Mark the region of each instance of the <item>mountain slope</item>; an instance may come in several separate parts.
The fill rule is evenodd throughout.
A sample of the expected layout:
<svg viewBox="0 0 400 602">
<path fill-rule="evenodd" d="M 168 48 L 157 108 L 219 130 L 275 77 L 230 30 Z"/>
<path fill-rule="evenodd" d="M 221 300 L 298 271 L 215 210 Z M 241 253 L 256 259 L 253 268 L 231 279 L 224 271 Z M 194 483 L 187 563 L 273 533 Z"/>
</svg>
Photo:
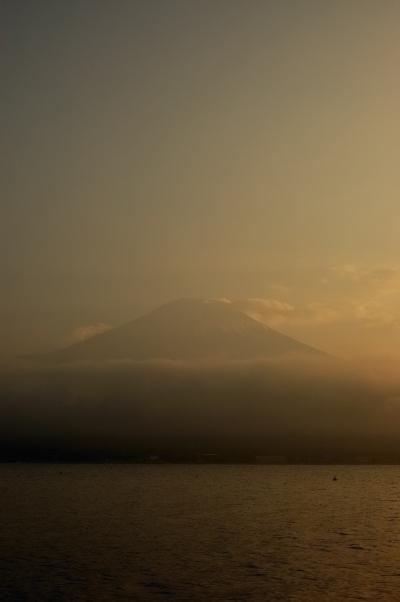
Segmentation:
<svg viewBox="0 0 400 602">
<path fill-rule="evenodd" d="M 250 359 L 292 353 L 318 354 L 317 350 L 269 328 L 238 310 L 228 303 L 217 301 L 183 299 L 166 304 L 151 312 L 133 321 L 46 356 L 48 360 L 63 362 L 84 360 L 91 361 L 128 358 L 136 360 L 161 359 L 188 360 L 203 358 L 236 359 Z"/>
</svg>

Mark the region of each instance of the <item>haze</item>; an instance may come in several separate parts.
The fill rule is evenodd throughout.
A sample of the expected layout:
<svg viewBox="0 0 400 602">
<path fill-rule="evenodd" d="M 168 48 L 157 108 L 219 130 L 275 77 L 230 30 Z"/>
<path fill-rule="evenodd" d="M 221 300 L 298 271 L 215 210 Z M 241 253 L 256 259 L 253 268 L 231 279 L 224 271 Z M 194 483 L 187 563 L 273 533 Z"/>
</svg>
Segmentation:
<svg viewBox="0 0 400 602">
<path fill-rule="evenodd" d="M 390 602 L 399 599 L 400 394 L 399 117 L 400 2 L 381 0 L 0 0 L 1 154 L 0 209 L 0 601 L 71 602 L 129 600 L 315 602 L 363 599 Z"/>
<path fill-rule="evenodd" d="M 169 300 L 180 297 L 227 298 L 246 304 L 261 320 L 306 343 L 338 355 L 397 354 L 399 346 L 398 162 L 400 88 L 398 74 L 400 6 L 391 1 L 231 1 L 80 1 L 42 0 L 21 3 L 5 0 L 1 3 L 2 153 L 0 285 L 1 356 L 46 351 L 129 320 Z"/>
</svg>

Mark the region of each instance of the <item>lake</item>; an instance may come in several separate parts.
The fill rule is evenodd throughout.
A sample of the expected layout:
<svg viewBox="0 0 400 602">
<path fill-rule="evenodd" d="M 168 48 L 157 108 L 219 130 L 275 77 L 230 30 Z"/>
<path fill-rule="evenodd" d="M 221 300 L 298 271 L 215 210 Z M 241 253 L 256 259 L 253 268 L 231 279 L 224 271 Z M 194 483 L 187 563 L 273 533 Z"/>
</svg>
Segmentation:
<svg viewBox="0 0 400 602">
<path fill-rule="evenodd" d="M 258 466 L 248 465 L 30 464 L 1 464 L 0 472 L 0 600 L 91 602 L 122 600 L 139 601 L 235 601 L 239 602 L 381 600 L 392 602 L 400 598 L 400 466 Z"/>
</svg>

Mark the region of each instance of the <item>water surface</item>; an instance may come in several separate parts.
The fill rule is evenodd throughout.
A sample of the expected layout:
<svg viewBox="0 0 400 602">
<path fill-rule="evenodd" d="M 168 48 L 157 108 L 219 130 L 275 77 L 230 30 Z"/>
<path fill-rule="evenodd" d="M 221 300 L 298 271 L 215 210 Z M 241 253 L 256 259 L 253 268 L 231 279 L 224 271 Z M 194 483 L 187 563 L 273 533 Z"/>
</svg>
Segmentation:
<svg viewBox="0 0 400 602">
<path fill-rule="evenodd" d="M 400 599 L 400 466 L 253 466 L 207 465 L 71 465 L 0 465 L 0 600 L 101 602 L 120 600 L 235 601 L 239 602 L 381 600 L 393 602 Z"/>
</svg>

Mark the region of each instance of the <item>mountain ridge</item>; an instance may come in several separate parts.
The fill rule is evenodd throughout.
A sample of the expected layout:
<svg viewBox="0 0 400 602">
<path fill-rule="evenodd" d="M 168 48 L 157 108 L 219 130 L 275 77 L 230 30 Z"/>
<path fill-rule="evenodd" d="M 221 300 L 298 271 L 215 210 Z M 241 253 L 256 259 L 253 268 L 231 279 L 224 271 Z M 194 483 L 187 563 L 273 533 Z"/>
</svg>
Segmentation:
<svg viewBox="0 0 400 602">
<path fill-rule="evenodd" d="M 193 299 L 182 298 L 165 304 L 131 321 L 59 350 L 35 357 L 55 362 L 88 361 L 122 359 L 144 360 L 159 359 L 184 360 L 203 359 L 251 359 L 295 353 L 322 355 L 323 352 L 270 328 L 223 300 Z"/>
</svg>

